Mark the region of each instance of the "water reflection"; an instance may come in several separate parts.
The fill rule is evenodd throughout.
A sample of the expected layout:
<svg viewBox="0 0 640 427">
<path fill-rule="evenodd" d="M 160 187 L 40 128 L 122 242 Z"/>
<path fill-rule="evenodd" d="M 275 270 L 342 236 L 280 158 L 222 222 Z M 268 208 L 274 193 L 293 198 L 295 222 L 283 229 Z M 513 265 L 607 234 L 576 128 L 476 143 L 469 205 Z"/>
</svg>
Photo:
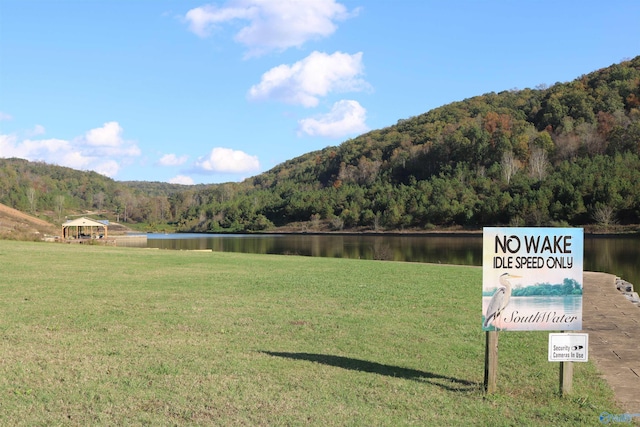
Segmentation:
<svg viewBox="0 0 640 427">
<path fill-rule="evenodd" d="M 317 235 L 305 234 L 253 235 L 149 234 L 147 247 L 166 249 L 198 250 L 207 249 L 218 251 L 272 254 L 280 254 L 361 259 L 372 259 L 417 262 L 443 263 L 469 265 L 480 265 L 482 261 L 482 236 L 451 237 L 435 236 L 399 236 L 363 235 Z"/>
<path fill-rule="evenodd" d="M 621 277 L 636 285 L 636 289 L 640 289 L 640 236 L 634 236 L 612 237 L 599 237 L 585 238 L 585 269 L 592 271 L 607 272 Z"/>
<path fill-rule="evenodd" d="M 233 234 L 148 234 L 147 247 L 166 249 L 201 250 L 209 249 L 215 251 L 269 254 L 280 254 L 357 259 L 370 259 L 480 266 L 482 262 L 482 234 L 445 235 L 332 235 L 294 234 L 255 235 Z M 640 236 L 597 237 L 585 235 L 584 269 L 588 271 L 600 271 L 617 275 L 640 287 Z"/>
</svg>

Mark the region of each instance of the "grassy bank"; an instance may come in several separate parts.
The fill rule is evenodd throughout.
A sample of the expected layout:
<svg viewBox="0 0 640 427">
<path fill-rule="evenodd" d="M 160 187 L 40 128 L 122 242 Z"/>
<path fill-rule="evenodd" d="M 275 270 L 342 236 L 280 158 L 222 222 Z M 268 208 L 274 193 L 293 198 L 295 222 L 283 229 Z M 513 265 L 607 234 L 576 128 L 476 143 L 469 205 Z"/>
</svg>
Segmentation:
<svg viewBox="0 0 640 427">
<path fill-rule="evenodd" d="M 483 394 L 484 338 L 480 323 L 481 272 L 480 268 L 356 260 L 202 252 L 171 251 L 0 241 L 0 424 L 5 425 L 385 425 L 599 425 L 598 416 L 601 411 L 617 412 L 611 393 L 590 364 L 575 364 L 574 398 L 558 397 L 558 365 L 547 362 L 547 332 L 503 333 L 500 337 L 499 393 L 488 397 Z"/>
</svg>

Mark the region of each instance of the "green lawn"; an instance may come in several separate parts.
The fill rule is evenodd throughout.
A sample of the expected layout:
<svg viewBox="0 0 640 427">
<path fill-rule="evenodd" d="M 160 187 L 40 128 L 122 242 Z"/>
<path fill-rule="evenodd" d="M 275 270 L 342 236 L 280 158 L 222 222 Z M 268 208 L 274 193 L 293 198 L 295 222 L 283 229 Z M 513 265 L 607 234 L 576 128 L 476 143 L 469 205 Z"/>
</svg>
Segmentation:
<svg viewBox="0 0 640 427">
<path fill-rule="evenodd" d="M 547 362 L 547 332 L 501 332 L 498 393 L 486 397 L 483 391 L 485 333 L 481 331 L 481 268 L 391 262 L 207 252 L 196 252 L 0 241 L 0 425 L 356 425 L 599 425 L 599 412 L 619 413 L 611 392 L 590 363 L 575 363 L 574 396 L 565 399 L 558 395 L 558 364 Z"/>
</svg>

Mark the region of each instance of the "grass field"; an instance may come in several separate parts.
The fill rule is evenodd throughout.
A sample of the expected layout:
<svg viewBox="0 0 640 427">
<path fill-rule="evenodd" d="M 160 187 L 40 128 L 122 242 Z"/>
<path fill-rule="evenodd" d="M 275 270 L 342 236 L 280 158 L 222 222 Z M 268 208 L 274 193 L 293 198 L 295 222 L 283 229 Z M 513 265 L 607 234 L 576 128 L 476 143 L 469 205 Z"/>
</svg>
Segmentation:
<svg viewBox="0 0 640 427">
<path fill-rule="evenodd" d="M 618 413 L 612 394 L 591 363 L 575 363 L 574 394 L 566 399 L 558 396 L 558 365 L 547 361 L 547 332 L 501 333 L 498 393 L 486 397 L 483 391 L 485 333 L 481 331 L 481 268 L 357 260 L 177 251 L 0 241 L 0 425 L 355 425 L 599 425 L 598 415 L 603 411 Z"/>
</svg>

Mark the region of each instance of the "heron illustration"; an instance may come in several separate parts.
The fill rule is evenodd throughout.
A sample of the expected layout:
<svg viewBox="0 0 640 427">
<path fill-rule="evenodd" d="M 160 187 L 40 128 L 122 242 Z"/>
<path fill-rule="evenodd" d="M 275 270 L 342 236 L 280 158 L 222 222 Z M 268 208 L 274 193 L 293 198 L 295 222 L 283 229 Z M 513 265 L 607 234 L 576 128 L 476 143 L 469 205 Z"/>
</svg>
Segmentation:
<svg viewBox="0 0 640 427">
<path fill-rule="evenodd" d="M 503 273 L 499 278 L 500 285 L 493 295 L 487 309 L 483 326 L 486 329 L 493 321 L 494 325 L 496 321 L 502 313 L 505 308 L 508 304 L 511 296 L 512 289 L 511 284 L 508 279 L 522 277 L 507 273 Z"/>
</svg>

